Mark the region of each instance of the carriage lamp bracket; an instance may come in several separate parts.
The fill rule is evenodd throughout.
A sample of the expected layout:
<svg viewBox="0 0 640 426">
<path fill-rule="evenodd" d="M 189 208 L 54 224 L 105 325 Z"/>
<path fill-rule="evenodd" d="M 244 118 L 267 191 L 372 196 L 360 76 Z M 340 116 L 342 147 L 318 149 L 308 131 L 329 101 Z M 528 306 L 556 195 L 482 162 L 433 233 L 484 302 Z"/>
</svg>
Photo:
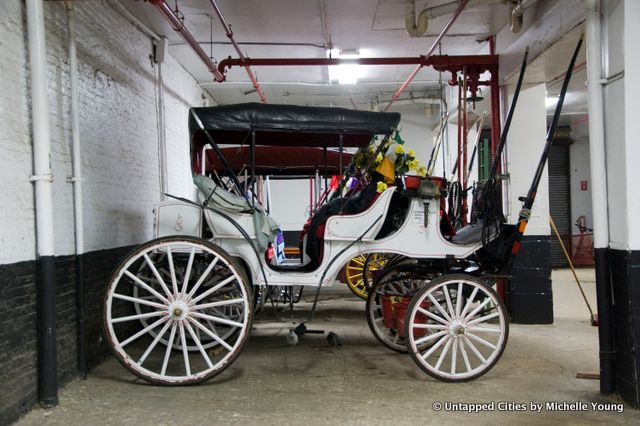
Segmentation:
<svg viewBox="0 0 640 426">
<path fill-rule="evenodd" d="M 423 179 L 420 183 L 418 190 L 418 194 L 423 201 L 424 211 L 424 226 L 425 230 L 428 226 L 429 206 L 430 201 L 440 199 L 441 193 L 439 185 L 429 179 Z"/>
</svg>

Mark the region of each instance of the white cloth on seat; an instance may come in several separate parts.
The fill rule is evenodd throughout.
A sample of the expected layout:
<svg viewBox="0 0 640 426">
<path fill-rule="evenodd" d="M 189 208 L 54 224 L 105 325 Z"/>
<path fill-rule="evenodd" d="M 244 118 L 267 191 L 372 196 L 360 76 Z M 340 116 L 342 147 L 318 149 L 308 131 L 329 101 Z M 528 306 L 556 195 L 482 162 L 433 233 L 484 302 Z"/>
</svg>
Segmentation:
<svg viewBox="0 0 640 426">
<path fill-rule="evenodd" d="M 252 207 L 247 199 L 230 192 L 218 185 L 209 177 L 201 175 L 194 176 L 194 183 L 206 200 L 209 197 L 208 206 L 212 208 L 219 209 L 232 214 L 253 214 L 253 222 L 259 251 L 265 251 L 269 243 L 273 242 L 279 230 L 279 226 L 276 221 L 265 213 L 263 209 L 259 206 Z"/>
</svg>

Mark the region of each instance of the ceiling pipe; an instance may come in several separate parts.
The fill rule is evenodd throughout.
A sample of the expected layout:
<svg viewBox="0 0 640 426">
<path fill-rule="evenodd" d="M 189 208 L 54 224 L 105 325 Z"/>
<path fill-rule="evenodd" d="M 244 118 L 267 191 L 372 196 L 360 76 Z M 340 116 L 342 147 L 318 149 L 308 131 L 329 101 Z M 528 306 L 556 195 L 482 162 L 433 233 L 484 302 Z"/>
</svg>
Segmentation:
<svg viewBox="0 0 640 426">
<path fill-rule="evenodd" d="M 490 67 L 498 64 L 498 55 L 422 55 L 417 57 L 399 57 L 365 58 L 344 59 L 340 58 L 254 58 L 236 59 L 228 58 L 219 62 L 218 69 L 221 73 L 225 73 L 227 69 L 236 66 L 241 66 L 245 64 L 251 66 L 323 66 L 346 65 L 419 65 L 419 67 L 429 66 L 440 67 L 449 67 L 471 65 Z M 430 49 L 431 54 L 434 48 Z"/>
<path fill-rule="evenodd" d="M 193 36 L 176 16 L 169 6 L 165 2 L 165 0 L 148 0 L 152 5 L 156 6 L 174 30 L 180 34 L 187 44 L 191 46 L 194 51 L 207 67 L 212 74 L 213 74 L 216 81 L 220 82 L 224 81 L 224 75 L 217 69 L 215 64 L 207 54 L 200 46 Z"/>
<path fill-rule="evenodd" d="M 531 0 L 528 4 L 524 5 L 526 0 L 515 0 L 514 2 L 515 4 L 511 11 L 510 22 L 510 29 L 513 33 L 517 33 L 521 31 L 523 24 L 523 17 L 525 10 L 529 8 L 536 0 Z"/>
<path fill-rule="evenodd" d="M 405 27 L 408 33 L 412 37 L 420 37 L 426 32 L 428 24 L 427 8 L 420 12 L 416 22 L 415 1 L 413 0 L 405 0 Z"/>
<path fill-rule="evenodd" d="M 426 61 L 429 59 L 442 39 L 462 12 L 469 2 L 469 0 L 461 0 L 458 5 L 454 13 L 432 45 L 426 55 L 424 55 Z M 395 92 L 384 111 L 388 111 L 392 104 L 398 99 L 400 95 L 414 78 L 423 66 L 420 63 L 412 72 L 407 79 L 396 92 Z"/>
<path fill-rule="evenodd" d="M 233 33 L 230 27 L 227 23 L 218 6 L 215 0 L 209 0 L 210 3 L 224 28 L 226 34 L 239 56 L 242 65 L 245 69 L 254 87 L 263 103 L 267 103 L 267 99 L 249 65 L 246 60 L 247 59 L 242 52 L 239 46 L 233 37 Z M 222 80 L 217 81 L 223 81 L 225 76 L 222 76 Z"/>
</svg>

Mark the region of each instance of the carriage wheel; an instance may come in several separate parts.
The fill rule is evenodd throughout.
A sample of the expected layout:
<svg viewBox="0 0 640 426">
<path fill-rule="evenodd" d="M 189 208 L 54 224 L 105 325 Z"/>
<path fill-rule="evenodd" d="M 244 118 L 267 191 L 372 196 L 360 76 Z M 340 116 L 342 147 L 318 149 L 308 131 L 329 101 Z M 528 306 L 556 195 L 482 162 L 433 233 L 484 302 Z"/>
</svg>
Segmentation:
<svg viewBox="0 0 640 426">
<path fill-rule="evenodd" d="M 362 270 L 362 275 L 363 283 L 367 290 L 367 292 L 372 288 L 373 283 L 381 274 L 383 269 L 387 264 L 389 260 L 389 256 L 382 253 L 369 253 L 366 257 Z"/>
<path fill-rule="evenodd" d="M 420 368 L 433 377 L 448 382 L 473 380 L 489 371 L 502 355 L 508 339 L 509 326 L 505 307 L 495 291 L 476 278 L 462 274 L 449 274 L 437 278 L 417 293 L 410 304 L 405 322 L 405 332 L 410 355 Z"/>
<path fill-rule="evenodd" d="M 416 273 L 416 262 L 412 259 L 405 259 L 391 267 L 387 267 L 382 274 L 374 283 L 369 293 L 366 304 L 367 320 L 370 329 L 378 341 L 393 350 L 400 352 L 407 352 L 406 342 L 403 336 L 404 327 L 395 323 L 395 315 L 398 311 L 388 305 L 402 302 L 406 306 L 418 289 L 426 285 L 431 280 L 431 275 L 422 273 Z"/>
<path fill-rule="evenodd" d="M 220 373 L 232 363 L 241 351 L 248 337 L 253 317 L 253 303 L 247 280 L 241 269 L 223 249 L 205 240 L 187 237 L 164 237 L 149 242 L 133 250 L 114 271 L 106 290 L 103 325 L 107 343 L 120 362 L 132 373 L 153 383 L 168 385 L 192 384 L 206 380 Z"/>
<path fill-rule="evenodd" d="M 350 290 L 358 297 L 366 300 L 372 280 L 371 273 L 381 268 L 379 264 L 384 255 L 378 253 L 374 253 L 369 255 L 360 255 L 355 257 L 348 262 L 345 268 L 346 282 Z M 365 265 L 370 257 L 372 258 L 368 271 L 365 271 Z"/>
</svg>

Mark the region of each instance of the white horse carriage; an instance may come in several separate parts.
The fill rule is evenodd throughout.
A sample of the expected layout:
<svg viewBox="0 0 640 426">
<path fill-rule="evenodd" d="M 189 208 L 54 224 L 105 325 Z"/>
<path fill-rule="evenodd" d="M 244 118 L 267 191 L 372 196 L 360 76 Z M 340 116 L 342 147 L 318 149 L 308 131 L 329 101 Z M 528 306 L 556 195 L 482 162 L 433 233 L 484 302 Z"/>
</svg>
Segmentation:
<svg viewBox="0 0 640 426">
<path fill-rule="evenodd" d="M 278 263 L 270 253 L 278 225 L 256 200 L 255 180 L 246 180 L 243 186 L 223 156 L 219 143 L 250 147 L 250 176 L 255 177 L 256 147 L 273 146 L 288 147 L 293 155 L 299 147 L 329 148 L 364 147 L 381 137 L 370 157 L 378 159 L 400 119 L 400 114 L 357 111 L 335 108 L 250 104 L 191 109 L 190 118 L 192 167 L 199 202 L 182 199 L 165 202 L 155 208 L 155 239 L 135 248 L 114 271 L 106 289 L 104 307 L 104 329 L 106 341 L 121 363 L 134 374 L 156 384 L 173 385 L 197 383 L 219 374 L 231 364 L 241 352 L 251 332 L 254 313 L 271 289 L 302 285 L 314 288 L 316 297 L 308 321 L 302 321 L 291 331 L 298 336 L 306 331 L 305 322 L 312 320 L 321 287 L 331 284 L 345 264 L 358 255 L 373 253 L 392 259 L 374 281 L 366 302 L 367 320 L 375 338 L 393 350 L 408 352 L 417 365 L 431 376 L 444 381 L 467 381 L 489 372 L 501 356 L 508 340 L 509 324 L 506 308 L 493 287 L 499 277 L 505 277 L 519 248 L 519 242 L 526 227 L 579 47 L 572 58 L 540 162 L 516 225 L 504 224 L 495 163 L 485 186 L 478 188 L 474 200 L 475 221 L 451 235 L 443 236 L 440 226 L 446 211 L 441 200 L 447 184 L 442 178 L 424 177 L 415 185 L 405 185 L 400 177 L 390 186 L 376 184 L 381 177 L 368 164 L 360 175 L 356 193 L 343 197 L 344 177 L 335 197 L 316 212 L 302 241 L 301 257 Z M 496 156 L 501 156 L 525 69 L 526 55 Z M 206 176 L 207 146 L 228 173 Z"/>
</svg>

